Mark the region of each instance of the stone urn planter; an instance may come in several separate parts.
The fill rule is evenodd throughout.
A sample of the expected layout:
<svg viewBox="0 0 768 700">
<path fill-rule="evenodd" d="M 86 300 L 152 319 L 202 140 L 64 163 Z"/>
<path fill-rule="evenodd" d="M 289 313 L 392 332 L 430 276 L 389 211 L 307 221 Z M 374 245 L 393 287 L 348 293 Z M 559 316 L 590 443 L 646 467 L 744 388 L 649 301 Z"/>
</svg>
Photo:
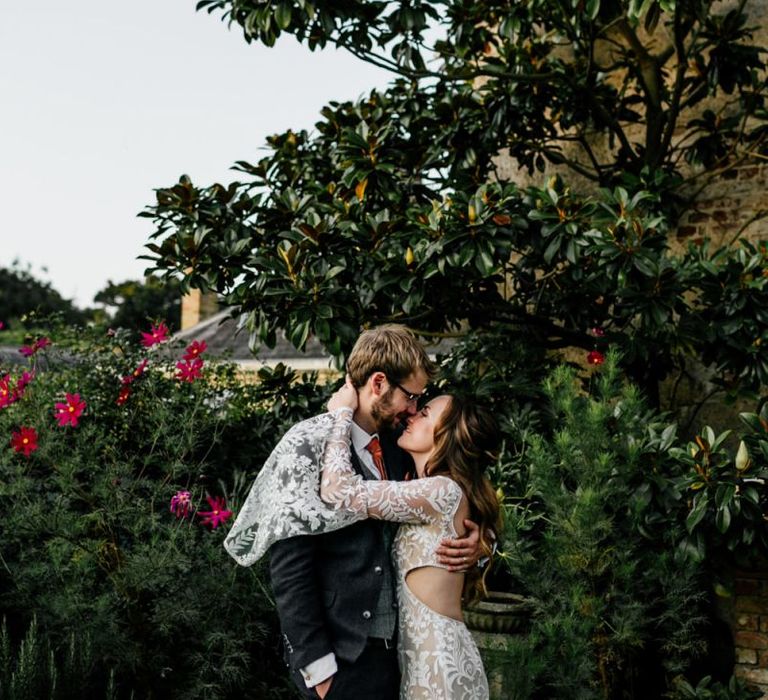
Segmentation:
<svg viewBox="0 0 768 700">
<path fill-rule="evenodd" d="M 464 619 L 467 626 L 472 630 L 487 633 L 506 634 L 526 632 L 533 614 L 535 601 L 518 594 L 490 590 L 488 598 L 468 606 L 464 611 Z"/>
<path fill-rule="evenodd" d="M 528 700 L 532 691 L 532 682 L 526 673 L 526 659 L 533 651 L 527 641 L 527 635 L 536 606 L 536 600 L 514 593 L 490 591 L 487 598 L 464 608 L 464 619 L 479 649 L 488 679 L 491 700 Z"/>
</svg>

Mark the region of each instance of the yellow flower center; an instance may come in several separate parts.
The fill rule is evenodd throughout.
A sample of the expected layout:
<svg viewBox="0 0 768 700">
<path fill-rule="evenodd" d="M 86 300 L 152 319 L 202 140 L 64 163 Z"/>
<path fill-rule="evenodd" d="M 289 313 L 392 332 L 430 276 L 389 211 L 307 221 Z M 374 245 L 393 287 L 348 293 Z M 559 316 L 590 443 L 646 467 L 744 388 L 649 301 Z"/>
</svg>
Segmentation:
<svg viewBox="0 0 768 700">
<path fill-rule="evenodd" d="M 73 405 L 71 405 L 68 407 L 69 413 L 74 412 L 75 408 Z"/>
<path fill-rule="evenodd" d="M 22 444 L 26 444 L 25 445 L 29 442 L 29 439 L 25 437 L 25 438 L 22 439 Z"/>
</svg>

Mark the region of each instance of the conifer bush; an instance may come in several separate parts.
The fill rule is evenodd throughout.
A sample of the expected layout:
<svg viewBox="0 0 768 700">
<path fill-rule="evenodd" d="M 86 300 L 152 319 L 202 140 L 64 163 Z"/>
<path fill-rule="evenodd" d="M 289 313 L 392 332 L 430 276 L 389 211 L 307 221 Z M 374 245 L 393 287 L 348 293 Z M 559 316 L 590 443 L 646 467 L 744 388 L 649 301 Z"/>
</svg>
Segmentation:
<svg viewBox="0 0 768 700">
<path fill-rule="evenodd" d="M 541 401 L 516 406 L 510 399 L 503 424 L 509 443 L 492 476 L 498 486 L 505 520 L 499 563 L 507 576 L 490 577 L 492 583 L 500 580 L 538 601 L 527 643 L 531 659 L 530 698 L 622 698 L 693 697 L 754 698 L 746 686 L 730 678 L 733 660 L 727 657 L 727 630 L 714 611 L 714 594 L 728 595 L 718 576 L 728 565 L 744 565 L 766 550 L 763 539 L 768 459 L 768 415 L 742 414 L 747 432 L 732 450 L 707 427 L 684 448 L 670 417 L 649 408 L 639 390 L 619 370 L 616 351 L 610 351 L 601 369 L 586 377 L 564 364 L 553 369 L 543 384 Z"/>
</svg>

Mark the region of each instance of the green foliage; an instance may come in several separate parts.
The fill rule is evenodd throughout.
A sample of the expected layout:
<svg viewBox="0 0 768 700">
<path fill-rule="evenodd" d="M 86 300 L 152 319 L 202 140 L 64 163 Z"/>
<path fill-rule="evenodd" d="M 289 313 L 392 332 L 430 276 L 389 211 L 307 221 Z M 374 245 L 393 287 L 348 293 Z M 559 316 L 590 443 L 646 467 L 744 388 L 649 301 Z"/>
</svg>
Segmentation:
<svg viewBox="0 0 768 700">
<path fill-rule="evenodd" d="M 54 651 L 48 638 L 42 635 L 34 614 L 25 633 L 14 649 L 5 617 L 0 631 L 0 654 L 2 661 L 0 668 L 0 700 L 37 700 L 44 697 L 54 700 L 68 700 L 75 697 L 82 697 L 87 693 L 103 696 L 107 700 L 115 699 L 114 672 L 110 671 L 105 681 L 97 685 L 91 682 L 94 675 L 92 649 L 88 639 L 82 636 L 88 632 L 71 631 L 63 647 Z"/>
<path fill-rule="evenodd" d="M 749 690 L 744 682 L 734 677 L 725 685 L 718 682 L 713 682 L 711 676 L 706 676 L 694 687 L 682 678 L 676 679 L 674 688 L 668 697 L 672 700 L 756 700 L 764 696 L 760 690 Z"/>
<path fill-rule="evenodd" d="M 66 323 L 83 323 L 86 315 L 74 306 L 72 302 L 63 298 L 49 283 L 37 279 L 28 267 L 25 269 L 16 261 L 9 267 L 0 268 L 0 319 L 7 328 L 14 328 L 25 315 L 33 313 L 39 316 L 46 316 L 57 313 Z"/>
<path fill-rule="evenodd" d="M 109 324 L 116 328 L 124 328 L 136 331 L 147 327 L 149 321 L 159 318 L 165 319 L 171 331 L 180 329 L 181 295 L 178 281 L 173 278 L 164 280 L 148 275 L 143 281 L 129 280 L 117 284 L 110 281 L 107 286 L 95 295 L 94 302 L 105 305 L 109 311 Z"/>
<path fill-rule="evenodd" d="M 236 512 L 256 473 L 281 433 L 291 424 L 318 411 L 325 397 L 311 374 L 300 377 L 284 367 L 261 370 L 259 384 L 243 384 L 233 366 L 206 363 L 202 378 L 190 383 L 174 379 L 175 365 L 183 350 L 163 345 L 147 350 L 136 347 L 137 334 L 124 331 L 101 336 L 77 329 L 59 332 L 60 342 L 30 358 L 36 375 L 19 400 L 0 410 L 0 495 L 4 516 L 0 531 L 3 575 L 0 579 L 0 610 L 8 618 L 10 631 L 26 629 L 33 614 L 55 657 L 59 682 L 64 676 L 60 662 L 74 628 L 92 658 L 81 680 L 82 687 L 105 688 L 110 682 L 106 670 L 114 669 L 113 686 L 120 695 L 178 697 L 288 697 L 290 693 L 278 651 L 275 616 L 263 565 L 241 570 L 232 563 L 221 545 L 227 526 L 207 529 L 195 513 L 208 510 L 206 495 L 226 497 L 227 507 Z M 54 419 L 54 403 L 63 401 L 66 393 L 78 393 L 87 404 L 77 426 L 60 427 Z M 20 427 L 35 427 L 39 447 L 27 457 L 11 448 L 9 439 Z M 176 518 L 169 508 L 171 499 L 180 489 L 192 493 L 189 517 Z M 145 358 L 149 363 L 140 377 L 132 374 Z M 119 404 L 120 390 L 127 385 L 131 393 Z M 128 385 L 120 379 L 134 376 Z"/>
<path fill-rule="evenodd" d="M 289 130 L 268 139 L 271 152 L 257 163 L 237 162 L 243 181 L 198 188 L 185 176 L 176 185 L 157 189 L 157 202 L 143 213 L 156 223 L 147 257 L 157 272 L 183 278 L 182 286 L 215 291 L 245 314 L 254 339 L 272 346 L 280 330 L 298 347 L 312 334 L 338 358 L 348 352 L 360 328 L 387 321 L 400 321 L 425 334 L 506 333 L 507 340 L 523 337 L 539 356 L 568 347 L 603 351 L 609 342 L 622 347 L 624 368 L 656 404 L 659 382 L 693 358 L 714 366 L 718 381 L 731 392 L 757 391 L 768 382 L 768 365 L 760 349 L 768 340 L 766 245 L 735 244 L 743 231 L 734 231 L 729 244 L 717 249 L 705 244 L 672 254 L 668 233 L 709 176 L 741 163 L 746 153 L 762 156 L 768 136 L 764 55 L 754 43 L 742 4 L 732 10 L 701 3 L 630 2 L 376 2 L 336 3 L 205 0 L 197 6 L 243 28 L 245 38 L 271 44 L 285 32 L 316 49 L 330 43 L 392 70 L 396 76 L 390 86 L 353 102 L 329 103 L 312 133 Z M 518 188 L 501 164 L 509 154 L 532 172 L 554 163 L 561 174 L 538 187 Z M 595 182 L 589 197 L 568 186 L 575 175 Z M 596 154 L 584 133 L 604 135 L 608 154 Z M 705 100 L 726 100 L 716 114 L 702 111 Z M 441 37 L 429 48 L 427 36 Z"/>
<path fill-rule="evenodd" d="M 683 545 L 688 555 L 700 561 L 715 553 L 715 561 L 731 560 L 747 567 L 768 550 L 768 533 L 766 529 L 765 514 L 768 509 L 768 494 L 765 486 L 768 479 L 768 405 L 764 405 L 760 414 L 744 413 L 740 417 L 748 432 L 742 435 L 735 452 L 727 448 L 730 431 L 717 435 L 708 426 L 684 448 L 674 448 L 673 453 L 686 469 L 680 483 L 681 492 L 687 496 L 689 508 L 685 524 L 689 535 Z"/>
<path fill-rule="evenodd" d="M 705 649 L 706 597 L 701 568 L 676 553 L 684 531 L 673 485 L 680 470 L 670 454 L 674 432 L 644 406 L 636 388 L 621 382 L 615 355 L 609 354 L 604 370 L 594 377 L 589 393 L 583 392 L 572 370 L 561 366 L 551 374 L 544 387 L 551 406 L 550 430 L 528 434 L 527 443 L 515 461 L 521 467 L 529 499 L 504 500 L 505 520 L 503 560 L 520 587 L 539 601 L 531 635 L 545 662 L 535 684 L 540 694 L 547 698 L 659 697 L 673 676 L 685 671 Z"/>
</svg>

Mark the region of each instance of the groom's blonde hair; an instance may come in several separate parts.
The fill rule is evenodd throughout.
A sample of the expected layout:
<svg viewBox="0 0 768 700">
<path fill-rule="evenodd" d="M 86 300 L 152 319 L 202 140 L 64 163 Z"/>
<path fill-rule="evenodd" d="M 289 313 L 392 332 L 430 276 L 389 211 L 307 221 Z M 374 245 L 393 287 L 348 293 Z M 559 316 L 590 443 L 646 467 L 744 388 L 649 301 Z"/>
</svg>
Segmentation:
<svg viewBox="0 0 768 700">
<path fill-rule="evenodd" d="M 428 356 L 424 348 L 413 333 L 404 326 L 397 324 L 386 324 L 364 331 L 358 338 L 347 360 L 347 371 L 353 384 L 358 388 L 363 386 L 373 372 L 381 371 L 393 382 L 402 382 L 414 372 L 421 369 L 430 380 L 436 375 L 437 368 Z"/>
</svg>

